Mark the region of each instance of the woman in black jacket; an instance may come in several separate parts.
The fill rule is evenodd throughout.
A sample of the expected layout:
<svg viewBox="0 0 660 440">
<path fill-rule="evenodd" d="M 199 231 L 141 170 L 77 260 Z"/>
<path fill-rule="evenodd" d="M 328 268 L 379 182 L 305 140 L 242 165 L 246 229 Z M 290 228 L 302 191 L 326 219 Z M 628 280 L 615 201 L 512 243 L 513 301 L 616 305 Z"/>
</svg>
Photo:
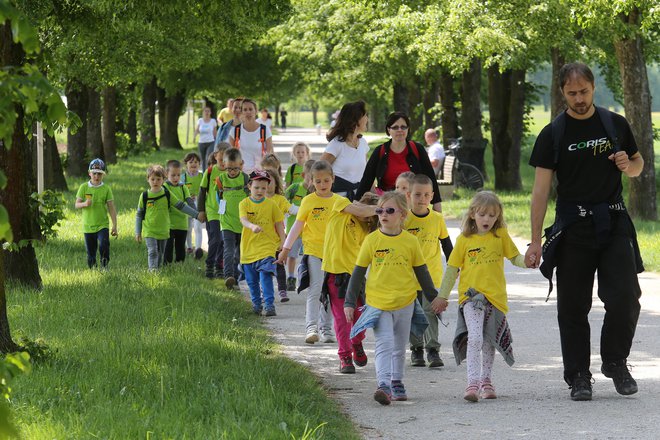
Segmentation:
<svg viewBox="0 0 660 440">
<path fill-rule="evenodd" d="M 359 186 L 354 197 L 358 199 L 366 192 L 371 191 L 375 180 L 377 189 L 381 191 L 394 191 L 396 179 L 403 172 L 410 171 L 416 174 L 422 173 L 428 176 L 433 183 L 434 195 L 432 201 L 434 210 L 441 212 L 441 199 L 435 174 L 426 150 L 421 144 L 408 140 L 410 121 L 407 115 L 402 112 L 393 112 L 389 116 L 386 123 L 386 134 L 391 137 L 389 141 L 377 147 L 373 152 L 367 163 Z"/>
</svg>

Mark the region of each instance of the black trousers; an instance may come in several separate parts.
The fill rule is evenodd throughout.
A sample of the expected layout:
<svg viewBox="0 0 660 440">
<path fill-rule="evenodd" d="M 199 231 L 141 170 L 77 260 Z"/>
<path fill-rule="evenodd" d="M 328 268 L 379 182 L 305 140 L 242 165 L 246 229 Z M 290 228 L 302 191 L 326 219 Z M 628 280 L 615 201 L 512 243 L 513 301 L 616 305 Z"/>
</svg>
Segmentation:
<svg viewBox="0 0 660 440">
<path fill-rule="evenodd" d="M 176 230 L 170 229 L 170 237 L 167 241 L 165 248 L 165 254 L 164 258 L 165 264 L 172 263 L 174 253 L 174 262 L 182 262 L 185 260 L 186 250 L 186 246 L 187 230 Z"/>
<path fill-rule="evenodd" d="M 98 250 L 100 257 L 101 267 L 105 267 L 108 265 L 110 256 L 109 232 L 108 228 L 104 228 L 94 233 L 84 233 L 85 244 L 87 252 L 87 261 L 89 269 L 97 265 L 96 255 Z"/>
<path fill-rule="evenodd" d="M 567 382 L 578 372 L 588 372 L 590 364 L 590 327 L 588 315 L 592 305 L 594 274 L 598 276 L 598 295 L 605 307 L 605 315 L 601 332 L 600 345 L 601 360 L 607 362 L 625 360 L 629 355 L 640 311 L 639 299 L 641 295 L 632 243 L 634 231 L 627 214 L 612 214 L 610 238 L 604 243 L 597 242 L 591 217 L 568 226 L 558 250 L 557 283 L 557 297 L 558 319 L 564 368 L 564 377 Z"/>
</svg>

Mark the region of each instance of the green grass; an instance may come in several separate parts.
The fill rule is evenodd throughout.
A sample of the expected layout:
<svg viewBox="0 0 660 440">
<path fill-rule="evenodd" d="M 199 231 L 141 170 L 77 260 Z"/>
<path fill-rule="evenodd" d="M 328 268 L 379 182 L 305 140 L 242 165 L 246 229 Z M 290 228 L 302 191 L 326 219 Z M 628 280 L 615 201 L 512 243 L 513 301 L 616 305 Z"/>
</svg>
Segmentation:
<svg viewBox="0 0 660 440">
<path fill-rule="evenodd" d="M 106 274 L 86 269 L 86 257 L 78 212 L 69 212 L 57 238 L 37 250 L 45 288 L 41 293 L 10 286 L 9 318 L 15 338 L 41 339 L 52 348 L 50 358 L 36 365 L 31 375 L 15 379 L 12 400 L 13 413 L 24 438 L 35 439 L 68 438 L 202 438 L 225 439 L 300 438 L 325 423 L 311 438 L 359 438 L 356 429 L 324 391 L 317 378 L 300 365 L 284 357 L 241 295 L 223 290 L 219 281 L 204 280 L 201 262 L 190 260 L 155 275 L 147 273 L 146 248 L 132 239 L 134 211 L 140 191 L 146 186 L 144 171 L 148 163 L 164 163 L 167 158 L 182 156 L 181 152 L 160 152 L 126 161 L 110 169 L 105 181 L 112 186 L 119 213 L 119 238 L 111 240 L 111 270 Z M 68 182 L 73 191 L 83 180 Z M 67 193 L 67 199 L 72 206 L 74 193 Z"/>
</svg>

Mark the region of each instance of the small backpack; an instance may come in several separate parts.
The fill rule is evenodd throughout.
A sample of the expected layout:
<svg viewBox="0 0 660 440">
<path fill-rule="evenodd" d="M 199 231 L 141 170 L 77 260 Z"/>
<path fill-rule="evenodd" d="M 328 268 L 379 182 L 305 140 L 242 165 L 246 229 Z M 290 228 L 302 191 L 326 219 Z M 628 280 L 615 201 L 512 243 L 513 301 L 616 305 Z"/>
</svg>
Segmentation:
<svg viewBox="0 0 660 440">
<path fill-rule="evenodd" d="M 154 202 L 164 197 L 168 198 L 167 199 L 168 209 L 169 210 L 171 205 L 170 200 L 171 197 L 170 192 L 165 186 L 163 186 L 164 192 L 165 193 L 156 197 L 148 197 L 148 191 L 144 191 L 142 194 L 142 202 L 145 212 L 145 217 L 149 199 L 150 200 Z"/>
</svg>

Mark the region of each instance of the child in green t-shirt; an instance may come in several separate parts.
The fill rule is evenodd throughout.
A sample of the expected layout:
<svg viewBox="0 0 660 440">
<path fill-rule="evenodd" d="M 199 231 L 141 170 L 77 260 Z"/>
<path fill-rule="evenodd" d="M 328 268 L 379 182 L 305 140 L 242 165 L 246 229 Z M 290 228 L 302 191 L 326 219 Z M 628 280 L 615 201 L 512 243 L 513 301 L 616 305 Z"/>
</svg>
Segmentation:
<svg viewBox="0 0 660 440">
<path fill-rule="evenodd" d="M 189 152 L 184 158 L 185 170 L 181 177 L 181 182 L 187 187 L 194 202 L 197 203 L 200 186 L 202 181 L 203 173 L 200 169 L 201 161 L 200 156 L 194 152 Z M 203 237 L 202 233 L 204 224 L 196 219 L 188 218 L 188 231 L 186 241 L 187 253 L 194 253 L 196 259 L 201 259 L 203 255 L 203 251 L 201 247 Z M 193 232 L 195 239 L 195 247 L 192 246 L 192 242 Z"/>
<path fill-rule="evenodd" d="M 82 209 L 83 230 L 87 255 L 88 268 L 96 267 L 96 254 L 98 249 L 100 256 L 101 268 L 107 268 L 110 255 L 108 213 L 112 221 L 112 228 L 110 235 L 117 237 L 117 215 L 113 200 L 113 194 L 109 186 L 103 182 L 106 168 L 104 162 L 97 158 L 90 162 L 88 170 L 90 180 L 80 186 L 76 196 L 75 209 Z"/>
<path fill-rule="evenodd" d="M 311 158 L 311 151 L 309 145 L 304 142 L 297 142 L 292 146 L 291 157 L 292 164 L 288 169 L 285 176 L 285 189 L 296 183 L 302 183 L 304 179 L 303 175 L 304 173 L 304 164 Z"/>
<path fill-rule="evenodd" d="M 194 220 L 190 217 L 188 217 L 174 206 L 170 206 L 170 235 L 165 248 L 165 264 L 172 263 L 174 255 L 174 262 L 184 262 L 186 251 L 186 241 L 188 233 L 188 220 Z M 168 160 L 166 169 L 167 175 L 167 181 L 163 184 L 168 190 L 180 200 L 185 201 L 190 207 L 194 208 L 195 204 L 187 187 L 181 181 L 181 163 L 177 160 Z"/>
<path fill-rule="evenodd" d="M 170 235 L 170 207 L 172 206 L 190 216 L 196 218 L 200 215 L 195 209 L 187 205 L 174 194 L 163 186 L 166 176 L 165 170 L 159 165 L 151 165 L 147 170 L 147 179 L 150 189 L 142 193 L 139 199 L 136 217 L 135 234 L 136 241 L 141 242 L 144 235 L 147 248 L 149 270 L 156 270 L 162 266 L 163 262 L 166 243 Z"/>
</svg>

